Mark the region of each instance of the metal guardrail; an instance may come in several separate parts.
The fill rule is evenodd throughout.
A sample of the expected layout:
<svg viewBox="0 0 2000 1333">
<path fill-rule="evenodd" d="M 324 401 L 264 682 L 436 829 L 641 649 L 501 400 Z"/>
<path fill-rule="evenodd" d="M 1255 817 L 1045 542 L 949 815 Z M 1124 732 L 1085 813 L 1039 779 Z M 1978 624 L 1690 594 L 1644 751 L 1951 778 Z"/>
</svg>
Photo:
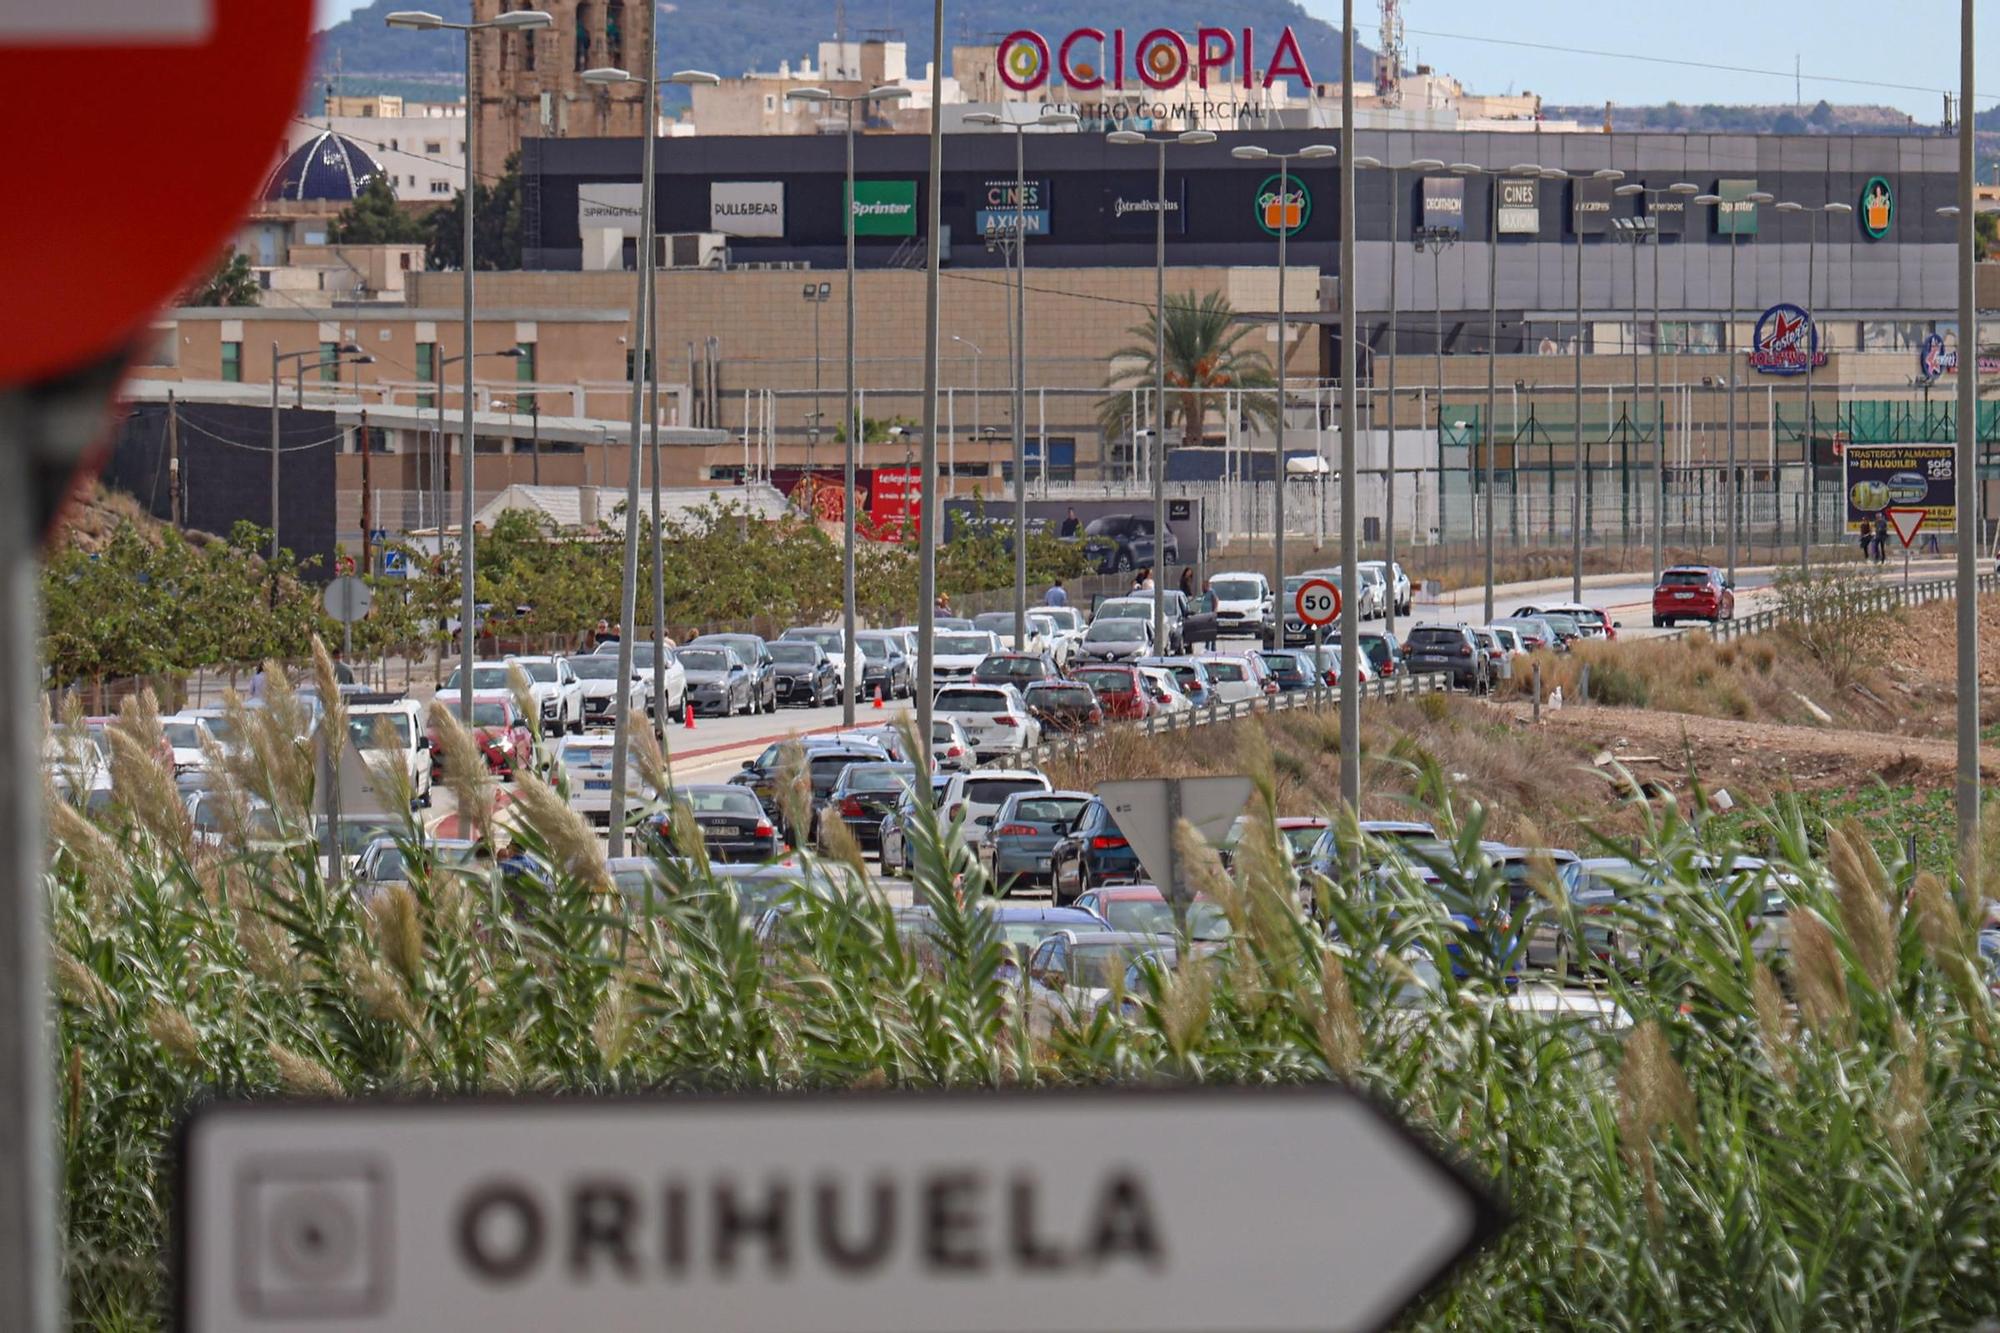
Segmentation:
<svg viewBox="0 0 2000 1333">
<path fill-rule="evenodd" d="M 1884 584 L 1865 593 L 1860 610 L 1882 612 L 1938 601 L 1956 600 L 1957 581 L 1954 577 L 1907 583 Z M 1702 631 L 1717 641 L 1722 642 L 1768 632 L 1785 623 L 1782 614 L 1774 609 L 1758 612 L 1746 617 L 1724 621 Z M 2000 592 L 2000 572 L 1977 575 L 1977 588 L 1980 593 Z M 1658 637 L 1665 639 L 1683 638 L 1690 630 L 1678 629 Z"/>
<path fill-rule="evenodd" d="M 1338 688 L 1322 687 L 1226 704 L 1215 703 L 1186 712 L 1111 723 L 1092 731 L 1071 733 L 1020 752 L 1021 761 L 1039 766 L 1055 757 L 1072 757 L 1107 734 L 1126 732 L 1149 736 L 1192 730 L 1198 727 L 1303 709 L 1318 712 L 1338 707 L 1341 696 Z M 1366 682 L 1361 689 L 1361 700 L 1400 700 L 1449 690 L 1449 673 L 1427 673 Z"/>
</svg>

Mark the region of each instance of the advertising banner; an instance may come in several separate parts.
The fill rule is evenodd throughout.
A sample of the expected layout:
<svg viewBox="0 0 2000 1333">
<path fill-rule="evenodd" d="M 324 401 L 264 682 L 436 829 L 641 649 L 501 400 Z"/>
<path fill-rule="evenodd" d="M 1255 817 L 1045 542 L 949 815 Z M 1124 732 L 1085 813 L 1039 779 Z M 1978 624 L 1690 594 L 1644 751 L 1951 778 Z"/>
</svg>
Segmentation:
<svg viewBox="0 0 2000 1333">
<path fill-rule="evenodd" d="M 849 212 L 855 236 L 910 237 L 917 235 L 917 183 L 913 180 L 860 180 L 855 182 Z"/>
<path fill-rule="evenodd" d="M 983 182 L 979 207 L 975 214 L 975 228 L 981 236 L 1010 233 L 1019 222 L 1029 237 L 1046 236 L 1050 229 L 1050 186 L 1047 180 L 1032 178 L 1022 181 L 1010 178 Z"/>
<path fill-rule="evenodd" d="M 1464 234 L 1465 180 L 1461 177 L 1427 177 L 1422 180 L 1422 227 L 1432 230 L 1444 230 L 1457 234 Z"/>
<path fill-rule="evenodd" d="M 1605 235 L 1610 231 L 1615 197 L 1615 183 L 1609 180 L 1579 179 L 1571 184 L 1571 235 Z"/>
<path fill-rule="evenodd" d="M 1275 236 L 1281 232 L 1295 234 L 1304 227 L 1312 213 L 1312 198 L 1309 188 L 1297 173 L 1273 173 L 1260 184 L 1254 196 L 1255 215 L 1259 226 L 1268 234 Z"/>
<path fill-rule="evenodd" d="M 612 228 L 633 232 L 637 231 L 641 216 L 642 186 L 630 183 L 584 182 L 578 188 L 578 231 Z"/>
<path fill-rule="evenodd" d="M 1893 226 L 1896 204 L 1893 188 L 1885 177 L 1875 175 L 1864 185 L 1857 211 L 1863 233 L 1871 240 L 1880 240 L 1888 236 Z"/>
<path fill-rule="evenodd" d="M 1100 501 L 1028 501 L 1025 510 L 1030 533 L 1051 533 L 1063 539 L 1082 542 L 1093 571 L 1111 573 L 1154 565 L 1152 504 L 1142 497 Z M 1012 505 L 1007 499 L 990 500 L 945 500 L 942 536 L 947 543 L 982 527 L 1004 537 L 1012 534 Z M 1195 563 L 1202 550 L 1202 502 L 1197 498 L 1172 498 L 1168 503 L 1167 564 Z"/>
<path fill-rule="evenodd" d="M 1805 374 L 1809 363 L 1816 369 L 1827 364 L 1827 354 L 1819 347 L 1816 325 L 1808 312 L 1796 304 L 1781 303 L 1766 310 L 1755 327 L 1752 347 L 1747 356 L 1751 368 L 1761 374 L 1789 376 Z"/>
<path fill-rule="evenodd" d="M 1505 235 L 1534 235 L 1540 231 L 1540 180 L 1526 180 L 1504 179 L 1500 183 L 1500 199 L 1497 223 L 1498 233 Z"/>
<path fill-rule="evenodd" d="M 878 467 L 873 470 L 867 513 L 872 536 L 885 541 L 914 540 L 917 535 L 917 522 L 921 508 L 922 470 L 916 467 Z"/>
<path fill-rule="evenodd" d="M 1955 444 L 1922 444 L 1848 445 L 1843 453 L 1847 532 L 1858 533 L 1864 523 L 1872 524 L 1890 510 L 1921 510 L 1921 533 L 1945 536 L 1956 532 Z"/>
<path fill-rule="evenodd" d="M 1106 206 L 1114 231 L 1153 235 L 1159 206 L 1152 181 L 1149 177 L 1130 188 L 1113 187 L 1107 197 Z M 1171 234 L 1184 234 L 1186 230 L 1186 177 L 1169 177 L 1166 195 L 1166 229 Z"/>
<path fill-rule="evenodd" d="M 1758 189 L 1758 182 L 1754 179 L 1726 179 L 1719 181 L 1716 193 L 1722 202 L 1715 208 L 1717 234 L 1755 235 L 1758 231 L 1759 208 L 1746 197 Z"/>
<path fill-rule="evenodd" d="M 743 237 L 782 237 L 784 233 L 784 184 L 777 181 L 730 182 L 718 181 L 711 183 L 710 230 L 727 235 Z"/>
<path fill-rule="evenodd" d="M 1648 197 L 1647 212 L 1656 222 L 1658 235 L 1679 236 L 1686 234 L 1686 220 L 1688 208 L 1687 196 L 1663 192 Z"/>
</svg>

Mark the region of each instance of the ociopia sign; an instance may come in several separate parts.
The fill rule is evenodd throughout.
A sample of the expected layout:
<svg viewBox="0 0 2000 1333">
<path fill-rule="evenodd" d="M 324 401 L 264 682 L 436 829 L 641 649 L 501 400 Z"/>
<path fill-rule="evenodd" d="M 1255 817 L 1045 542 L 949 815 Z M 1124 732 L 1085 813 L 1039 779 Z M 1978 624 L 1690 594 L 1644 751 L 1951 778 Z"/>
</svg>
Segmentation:
<svg viewBox="0 0 2000 1333">
<path fill-rule="evenodd" d="M 1260 67 L 1255 29 L 1199 28 L 1191 41 L 1172 29 L 1155 28 L 1130 41 L 1126 29 L 1076 28 L 1053 44 L 1039 32 L 1018 29 L 1004 37 L 997 48 L 996 62 L 999 75 L 1008 88 L 1023 93 L 1046 86 L 1053 72 L 1065 86 L 1084 91 L 1138 87 L 1164 91 L 1190 81 L 1203 88 L 1235 82 L 1245 89 L 1268 89 L 1280 79 L 1294 78 L 1311 87 L 1312 79 L 1293 29 L 1287 25 L 1272 48 L 1269 61 Z"/>
</svg>

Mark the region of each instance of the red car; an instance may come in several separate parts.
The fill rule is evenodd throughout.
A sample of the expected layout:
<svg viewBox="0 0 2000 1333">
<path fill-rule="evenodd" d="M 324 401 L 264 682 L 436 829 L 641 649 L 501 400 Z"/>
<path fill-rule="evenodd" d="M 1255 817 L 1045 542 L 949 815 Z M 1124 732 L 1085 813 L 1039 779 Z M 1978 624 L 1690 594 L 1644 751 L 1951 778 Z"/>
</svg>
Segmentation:
<svg viewBox="0 0 2000 1333">
<path fill-rule="evenodd" d="M 1713 625 L 1721 620 L 1734 618 L 1735 604 L 1733 586 L 1726 581 L 1720 571 L 1711 566 L 1679 566 L 1665 570 L 1653 592 L 1653 623 L 1654 627 L 1673 626 L 1681 620 L 1702 619 Z"/>
<path fill-rule="evenodd" d="M 1156 711 L 1150 692 L 1146 690 L 1135 667 L 1105 664 L 1080 667 L 1073 674 L 1074 678 L 1090 686 L 1097 695 L 1107 720 L 1142 720 Z"/>
<path fill-rule="evenodd" d="M 516 772 L 531 769 L 533 759 L 533 735 L 511 695 L 477 694 L 472 699 L 472 734 L 493 773 L 501 778 L 511 778 Z M 443 780 L 443 755 L 434 727 L 427 730 L 430 747 L 433 780 Z M 449 703 L 455 715 L 461 711 L 454 695 Z"/>
</svg>

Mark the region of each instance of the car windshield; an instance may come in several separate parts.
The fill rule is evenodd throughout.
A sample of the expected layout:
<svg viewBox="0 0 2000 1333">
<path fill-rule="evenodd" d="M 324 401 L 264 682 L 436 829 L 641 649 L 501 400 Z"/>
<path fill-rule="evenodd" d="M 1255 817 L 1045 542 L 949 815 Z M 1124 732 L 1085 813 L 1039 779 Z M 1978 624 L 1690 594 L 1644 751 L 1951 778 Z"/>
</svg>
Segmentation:
<svg viewBox="0 0 2000 1333">
<path fill-rule="evenodd" d="M 1059 930 L 1068 930 L 1079 935 L 1106 932 L 1109 928 L 1101 922 L 1078 919 L 1044 919 L 1040 920 L 1004 920 L 998 923 L 998 930 L 1001 940 L 1019 956 L 1027 956 L 1044 939 Z"/>
<path fill-rule="evenodd" d="M 1137 898 L 1113 898 L 1100 905 L 1100 912 L 1115 930 L 1156 934 L 1173 934 L 1176 930 L 1172 905 L 1161 899 Z M 1216 939 L 1228 937 L 1230 931 L 1228 918 L 1216 904 L 1203 901 L 1188 904 L 1188 929 L 1192 939 Z"/>
<path fill-rule="evenodd" d="M 201 720 L 209 733 L 219 744 L 228 745 L 235 741 L 236 735 L 234 726 L 226 715 L 207 715 Z M 101 751 L 105 748 L 102 739 L 94 737 Z"/>
<path fill-rule="evenodd" d="M 679 654 L 679 659 L 684 668 L 691 670 L 719 672 L 725 670 L 728 664 L 727 654 L 721 650 L 709 649 L 683 649 Z"/>
<path fill-rule="evenodd" d="M 1099 669 L 1078 671 L 1078 678 L 1098 693 L 1131 693 L 1135 687 L 1134 676 L 1131 672 Z"/>
<path fill-rule="evenodd" d="M 1260 655 L 1272 674 L 1287 679 L 1302 677 L 1307 674 L 1299 659 L 1288 653 L 1272 653 Z"/>
<path fill-rule="evenodd" d="M 1247 577 L 1218 577 L 1210 581 L 1208 590 L 1220 600 L 1239 601 L 1261 599 L 1263 592 L 1261 580 Z"/>
<path fill-rule="evenodd" d="M 474 727 L 492 728 L 509 726 L 512 722 L 511 710 L 507 704 L 497 701 L 481 701 L 475 700 L 473 704 L 471 722 Z M 454 704 L 453 712 L 462 716 L 462 709 Z"/>
<path fill-rule="evenodd" d="M 165 738 L 170 746 L 175 749 L 198 749 L 201 743 L 199 726 L 191 722 L 178 722 L 168 721 L 161 724 Z"/>
<path fill-rule="evenodd" d="M 569 659 L 572 669 L 580 680 L 616 680 L 619 665 L 615 656 L 588 655 Z"/>
<path fill-rule="evenodd" d="M 350 735 L 356 747 L 365 750 L 378 750 L 384 748 L 383 741 L 387 741 L 387 749 L 408 749 L 415 744 L 413 719 L 406 713 L 359 713 L 349 715 L 348 723 Z"/>
<path fill-rule="evenodd" d="M 370 863 L 370 878 L 380 882 L 405 881 L 408 877 L 408 863 L 400 845 L 388 844 L 378 850 Z M 472 862 L 476 848 L 475 844 L 468 842 L 426 846 L 426 850 L 437 866 L 463 866 Z"/>
<path fill-rule="evenodd" d="M 965 800 L 974 804 L 998 806 L 1009 796 L 1023 792 L 1047 791 L 1046 783 L 1032 778 L 974 778 L 967 781 L 964 788 Z"/>
<path fill-rule="evenodd" d="M 1573 637 L 1580 633 L 1580 627 L 1574 617 L 1560 612 L 1546 612 L 1541 616 L 1557 633 Z"/>
<path fill-rule="evenodd" d="M 820 755 L 809 758 L 808 767 L 813 785 L 823 791 L 829 789 L 845 769 L 859 762 L 868 762 L 866 757 L 843 753 L 836 753 L 828 755 Z"/>
<path fill-rule="evenodd" d="M 886 641 L 872 638 L 857 638 L 857 649 L 862 657 L 871 661 L 885 660 L 889 652 L 889 646 Z"/>
<path fill-rule="evenodd" d="M 1281 832 L 1295 859 L 1304 859 L 1310 856 L 1324 831 L 1321 827 L 1310 825 L 1284 827 Z"/>
<path fill-rule="evenodd" d="M 1031 688 L 1027 696 L 1032 704 L 1046 708 L 1088 708 L 1095 702 L 1092 690 L 1088 687 L 1068 686 L 1045 687 Z"/>
<path fill-rule="evenodd" d="M 1142 619 L 1150 621 L 1153 614 L 1153 601 L 1149 598 L 1121 598 L 1104 602 L 1096 609 L 1093 627 L 1110 620 L 1125 619 Z"/>
<path fill-rule="evenodd" d="M 837 654 L 842 644 L 842 631 L 835 629 L 786 630 L 784 637 L 788 640 L 815 643 L 830 654 Z"/>
<path fill-rule="evenodd" d="M 1607 622 L 1606 614 L 1600 610 L 1589 608 L 1585 608 L 1569 613 L 1572 618 L 1583 624 L 1594 625 L 1602 628 Z"/>
<path fill-rule="evenodd" d="M 548 659 L 514 659 L 513 664 L 523 669 L 529 676 L 532 681 L 539 683 L 554 683 L 557 679 L 557 668 L 554 662 Z"/>
<path fill-rule="evenodd" d="M 1070 984 L 1095 989 L 1110 989 L 1121 984 L 1127 968 L 1140 956 L 1157 948 L 1159 942 L 1150 939 L 1127 941 L 1080 940 L 1071 946 L 1068 957 Z M 1169 910 L 1169 930 L 1171 930 L 1171 914 Z"/>
<path fill-rule="evenodd" d="M 1247 669 L 1243 664 L 1232 661 L 1214 661 L 1207 664 L 1207 671 L 1212 680 L 1224 682 L 1241 682 L 1247 680 Z"/>
<path fill-rule="evenodd" d="M 1075 797 L 1041 797 L 1016 801 L 1011 817 L 1023 821 L 1042 823 L 1073 822 L 1087 803 L 1087 798 Z"/>
<path fill-rule="evenodd" d="M 1661 584 L 1665 586 L 1691 586 L 1695 587 L 1706 586 L 1709 581 L 1708 572 L 1701 570 L 1668 570 L 1662 575 Z"/>
<path fill-rule="evenodd" d="M 848 770 L 844 779 L 847 789 L 861 791 L 891 791 L 906 787 L 915 782 L 915 768 L 909 765 L 894 765 L 856 764 Z"/>
<path fill-rule="evenodd" d="M 1456 648 L 1464 645 L 1463 636 L 1460 632 L 1446 629 L 1418 629 L 1412 631 L 1409 641 L 1412 647 L 1433 648 Z"/>
<path fill-rule="evenodd" d="M 974 617 L 974 625 L 980 630 L 1000 635 L 1011 635 L 1014 627 L 1012 612 L 989 612 Z"/>
<path fill-rule="evenodd" d="M 775 662 L 785 665 L 813 665 L 818 659 L 820 651 L 814 644 L 798 642 L 779 642 L 770 645 L 770 652 Z"/>
<path fill-rule="evenodd" d="M 937 694 L 935 706 L 938 710 L 949 712 L 998 714 L 1007 711 L 1011 704 L 1006 695 L 998 690 L 984 691 L 961 689 L 947 689 Z"/>
<path fill-rule="evenodd" d="M 473 684 L 475 690 L 510 690 L 512 683 L 510 671 L 507 666 L 483 666 L 475 665 L 473 669 Z M 448 678 L 441 692 L 449 693 L 460 688 L 461 671 L 455 669 Z"/>
<path fill-rule="evenodd" d="M 985 633 L 975 634 L 950 634 L 937 636 L 934 641 L 935 653 L 939 655 L 966 656 L 991 652 L 993 647 L 991 637 Z"/>
<path fill-rule="evenodd" d="M 1074 608 L 1063 607 L 1059 608 L 1051 608 L 1041 613 L 1064 630 L 1074 630 L 1080 627 L 1080 615 Z"/>
<path fill-rule="evenodd" d="M 1149 621 L 1144 620 L 1122 619 L 1100 620 L 1093 625 L 1086 637 L 1090 642 L 1138 642 L 1146 640 Z"/>
<path fill-rule="evenodd" d="M 570 743 L 563 746 L 558 756 L 560 764 L 566 769 L 579 770 L 607 770 L 612 767 L 614 746 L 600 743 Z"/>
<path fill-rule="evenodd" d="M 724 814 L 762 819 L 763 811 L 754 794 L 745 788 L 722 786 L 702 786 L 682 789 L 675 793 L 675 801 L 686 803 L 695 815 Z"/>
<path fill-rule="evenodd" d="M 983 676 L 1038 676 L 1042 673 L 1038 659 L 1025 656 L 1009 656 L 993 655 L 983 660 L 978 669 Z"/>
</svg>

